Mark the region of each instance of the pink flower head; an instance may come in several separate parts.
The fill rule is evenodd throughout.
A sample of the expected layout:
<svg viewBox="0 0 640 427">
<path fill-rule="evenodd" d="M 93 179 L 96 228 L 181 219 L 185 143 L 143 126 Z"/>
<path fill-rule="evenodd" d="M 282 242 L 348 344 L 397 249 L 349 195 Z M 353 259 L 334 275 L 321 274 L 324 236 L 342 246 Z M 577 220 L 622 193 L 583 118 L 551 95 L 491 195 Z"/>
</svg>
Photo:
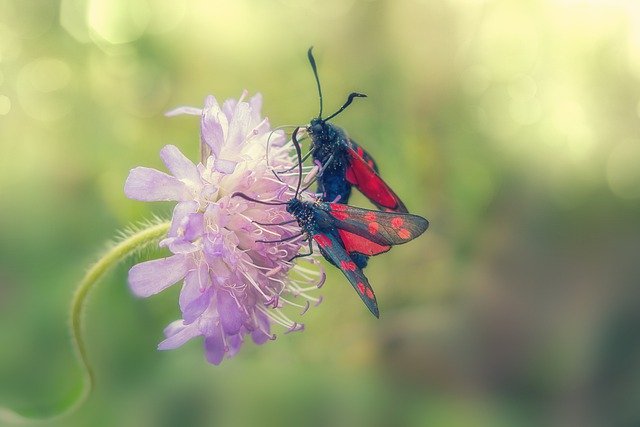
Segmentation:
<svg viewBox="0 0 640 427">
<path fill-rule="evenodd" d="M 305 312 L 310 303 L 320 301 L 307 293 L 323 283 L 324 274 L 316 258 L 305 258 L 306 267 L 289 262 L 305 243 L 299 227 L 295 222 L 275 225 L 293 219 L 286 213 L 285 205 L 266 205 L 231 196 L 238 191 L 268 202 L 285 202 L 294 196 L 289 185 L 275 178 L 271 169 L 289 169 L 296 163 L 286 146 L 285 136 L 281 131 L 272 132 L 268 119 L 260 117 L 261 95 L 256 95 L 245 102 L 246 91 L 239 100 L 228 99 L 220 106 L 213 96 L 206 97 L 204 108 L 182 107 L 167 114 L 192 114 L 201 116 L 201 162 L 196 165 L 184 156 L 176 146 L 166 145 L 159 154 L 171 175 L 150 168 L 140 167 L 132 169 L 125 184 L 125 194 L 130 198 L 145 201 L 176 201 L 169 233 L 160 245 L 168 248 L 173 255 L 166 258 L 147 261 L 133 266 L 129 272 L 129 285 L 136 295 L 146 297 L 157 293 L 182 280 L 182 288 L 179 299 L 182 318 L 171 323 L 165 330 L 166 339 L 159 344 L 159 349 L 173 349 L 198 336 L 203 336 L 207 360 L 216 365 L 237 352 L 248 334 L 258 345 L 273 337 L 271 323 L 281 324 L 290 331 L 302 330 L 302 324 L 292 321 L 281 309 L 285 304 L 295 306 Z M 267 144 L 270 149 L 267 163 Z"/>
</svg>

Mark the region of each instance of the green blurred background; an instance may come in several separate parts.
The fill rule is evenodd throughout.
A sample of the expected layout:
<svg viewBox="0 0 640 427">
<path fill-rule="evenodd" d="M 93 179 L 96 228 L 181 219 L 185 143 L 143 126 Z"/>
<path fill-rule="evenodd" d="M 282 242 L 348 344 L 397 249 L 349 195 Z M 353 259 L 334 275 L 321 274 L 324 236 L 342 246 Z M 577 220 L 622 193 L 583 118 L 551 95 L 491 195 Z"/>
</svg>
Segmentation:
<svg viewBox="0 0 640 427">
<path fill-rule="evenodd" d="M 248 343 L 236 357 L 217 367 L 207 364 L 198 340 L 170 353 L 155 351 L 165 325 L 178 316 L 177 287 L 146 301 L 132 297 L 125 282 L 130 260 L 112 272 L 92 295 L 85 321 L 90 358 L 97 372 L 97 387 L 87 404 L 71 417 L 46 426 L 242 426 L 246 425 L 365 426 L 640 426 L 640 3 L 634 0 L 279 0 L 190 1 L 182 0 L 0 0 L 0 403 L 37 416 L 56 409 L 77 392 L 82 378 L 67 335 L 68 307 L 75 284 L 116 231 L 135 221 L 169 213 L 172 206 L 131 201 L 122 196 L 122 185 L 130 168 L 140 165 L 162 168 L 157 151 L 172 142 L 196 160 L 198 151 L 198 119 L 193 117 L 165 118 L 163 112 L 180 105 L 200 106 L 206 94 L 237 98 L 243 89 L 264 94 L 264 111 L 274 125 L 307 123 L 317 112 L 317 96 L 305 53 L 314 44 L 328 112 L 341 104 L 350 90 L 369 94 L 336 120 L 380 162 L 384 176 L 412 211 L 428 217 L 433 225 L 423 237 L 373 260 L 367 272 L 377 292 L 382 314 L 380 321 L 370 315 L 341 276 L 333 271 L 321 292 L 325 303 L 305 315 L 306 332 L 286 335 L 261 347 Z M 359 195 L 351 203 L 368 206 Z"/>
</svg>

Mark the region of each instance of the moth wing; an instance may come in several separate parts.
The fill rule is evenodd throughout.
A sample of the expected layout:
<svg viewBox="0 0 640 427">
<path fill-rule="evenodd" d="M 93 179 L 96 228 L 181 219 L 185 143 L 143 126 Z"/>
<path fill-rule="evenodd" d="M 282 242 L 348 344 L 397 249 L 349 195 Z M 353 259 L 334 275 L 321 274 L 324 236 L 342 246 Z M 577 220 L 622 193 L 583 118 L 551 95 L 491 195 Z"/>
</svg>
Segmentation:
<svg viewBox="0 0 640 427">
<path fill-rule="evenodd" d="M 376 171 L 376 166 L 372 159 L 370 163 L 358 154 L 358 149 L 363 150 L 359 146 L 355 149 L 350 146 L 347 150 L 350 161 L 346 171 L 345 178 L 349 183 L 355 186 L 374 204 L 381 209 L 404 213 L 409 212 L 400 199 L 379 175 Z"/>
<path fill-rule="evenodd" d="M 312 238 L 318 245 L 323 256 L 333 264 L 339 268 L 351 284 L 367 307 L 375 317 L 379 318 L 379 310 L 374 292 L 362 270 L 356 264 L 351 258 L 343 246 L 341 241 L 337 236 L 330 233 L 325 233 L 320 232 L 313 234 Z"/>
<path fill-rule="evenodd" d="M 375 161 L 371 155 L 367 151 L 354 141 L 352 139 L 348 139 L 351 146 L 362 159 L 379 175 L 379 169 Z"/>
<path fill-rule="evenodd" d="M 339 234 L 342 241 L 347 252 L 350 253 L 356 252 L 367 256 L 371 256 L 386 252 L 392 247 L 389 245 L 381 245 L 372 241 L 371 240 L 343 229 L 338 229 Z"/>
<path fill-rule="evenodd" d="M 391 246 L 405 243 L 421 235 L 429 226 L 429 221 L 421 216 L 405 213 L 369 210 L 336 203 L 323 203 L 322 208 L 327 211 L 333 219 L 333 225 L 340 230 L 346 231 L 381 246 Z"/>
</svg>

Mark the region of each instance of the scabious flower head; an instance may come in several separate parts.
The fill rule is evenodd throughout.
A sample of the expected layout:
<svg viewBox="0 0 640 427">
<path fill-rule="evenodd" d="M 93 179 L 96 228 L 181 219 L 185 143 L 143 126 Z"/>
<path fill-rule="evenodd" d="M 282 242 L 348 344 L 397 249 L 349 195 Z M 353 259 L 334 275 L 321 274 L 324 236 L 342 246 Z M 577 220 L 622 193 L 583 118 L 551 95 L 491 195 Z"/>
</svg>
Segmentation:
<svg viewBox="0 0 640 427">
<path fill-rule="evenodd" d="M 304 312 L 311 302 L 320 302 L 308 292 L 322 285 L 324 274 L 316 258 L 305 258 L 306 267 L 289 261 L 304 244 L 300 229 L 296 223 L 273 225 L 291 220 L 283 205 L 265 205 L 233 196 L 236 191 L 268 202 L 285 202 L 294 196 L 289 185 L 275 178 L 272 169 L 290 169 L 295 163 L 281 131 L 272 132 L 269 122 L 260 115 L 262 100 L 259 94 L 244 102 L 245 92 L 239 100 L 228 99 L 221 106 L 213 96 L 208 97 L 203 108 L 181 107 L 167 115 L 188 114 L 200 116 L 201 162 L 195 164 L 184 156 L 176 146 L 168 145 L 161 149 L 160 156 L 171 175 L 146 167 L 132 169 L 125 184 L 125 194 L 130 198 L 145 201 L 176 201 L 170 231 L 160 245 L 169 249 L 171 256 L 134 265 L 129 272 L 129 284 L 134 294 L 145 297 L 155 294 L 178 282 L 183 282 L 179 300 L 182 318 L 171 323 L 165 330 L 166 339 L 159 344 L 159 349 L 173 349 L 198 336 L 203 336 L 206 356 L 210 363 L 217 364 L 238 351 L 247 335 L 258 345 L 275 336 L 270 329 L 273 323 L 281 324 L 289 331 L 301 330 L 303 325 L 292 320 L 280 309 L 286 304 L 296 306 Z M 270 149 L 267 163 L 267 144 Z"/>
</svg>

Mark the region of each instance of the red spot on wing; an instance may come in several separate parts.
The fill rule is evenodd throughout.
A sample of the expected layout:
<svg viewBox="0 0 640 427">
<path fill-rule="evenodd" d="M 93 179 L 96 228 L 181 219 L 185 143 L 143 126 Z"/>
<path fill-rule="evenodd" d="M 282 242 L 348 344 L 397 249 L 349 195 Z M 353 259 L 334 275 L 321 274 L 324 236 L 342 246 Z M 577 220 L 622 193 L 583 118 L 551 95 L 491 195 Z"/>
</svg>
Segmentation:
<svg viewBox="0 0 640 427">
<path fill-rule="evenodd" d="M 410 231 L 404 228 L 398 230 L 398 236 L 402 238 L 403 239 L 408 239 L 412 236 L 411 235 Z"/>
<path fill-rule="evenodd" d="M 328 247 L 330 247 L 332 244 L 331 240 L 325 235 L 321 234 L 317 234 L 313 236 L 313 238 L 321 248 Z"/>
<path fill-rule="evenodd" d="M 344 230 L 340 229 L 338 231 L 346 251 L 350 253 L 353 252 L 357 252 L 369 256 L 380 254 L 389 250 L 391 246 L 380 245 L 367 239 L 366 238 Z"/>
<path fill-rule="evenodd" d="M 360 157 L 364 157 L 364 151 L 362 147 L 360 146 L 357 147 L 357 152 Z"/>
<path fill-rule="evenodd" d="M 395 217 L 391 219 L 391 224 L 394 229 L 399 229 L 404 223 L 404 219 L 401 217 Z"/>
<path fill-rule="evenodd" d="M 377 234 L 379 229 L 379 224 L 376 222 L 372 222 L 368 223 L 368 230 L 370 234 Z"/>
<path fill-rule="evenodd" d="M 360 293 L 364 295 L 367 289 L 364 283 L 360 282 L 358 282 L 357 287 Z"/>
<path fill-rule="evenodd" d="M 349 214 L 347 212 L 343 211 L 332 211 L 331 214 L 333 216 L 337 219 L 341 221 L 345 220 L 345 219 L 349 218 Z"/>
<path fill-rule="evenodd" d="M 349 214 L 346 212 L 349 207 L 347 205 L 336 203 L 331 203 L 329 204 L 330 208 L 329 213 L 337 219 L 341 221 L 345 220 L 345 219 L 349 218 Z"/>
<path fill-rule="evenodd" d="M 355 271 L 357 267 L 355 263 L 351 261 L 343 261 L 345 260 L 341 261 L 341 267 L 345 270 L 351 271 Z"/>
<path fill-rule="evenodd" d="M 374 221 L 376 220 L 376 216 L 375 212 L 368 212 L 362 217 L 367 221 Z"/>
<path fill-rule="evenodd" d="M 374 298 L 374 294 L 371 288 L 369 287 L 367 287 L 366 290 L 366 295 L 369 299 L 373 299 Z"/>
</svg>

